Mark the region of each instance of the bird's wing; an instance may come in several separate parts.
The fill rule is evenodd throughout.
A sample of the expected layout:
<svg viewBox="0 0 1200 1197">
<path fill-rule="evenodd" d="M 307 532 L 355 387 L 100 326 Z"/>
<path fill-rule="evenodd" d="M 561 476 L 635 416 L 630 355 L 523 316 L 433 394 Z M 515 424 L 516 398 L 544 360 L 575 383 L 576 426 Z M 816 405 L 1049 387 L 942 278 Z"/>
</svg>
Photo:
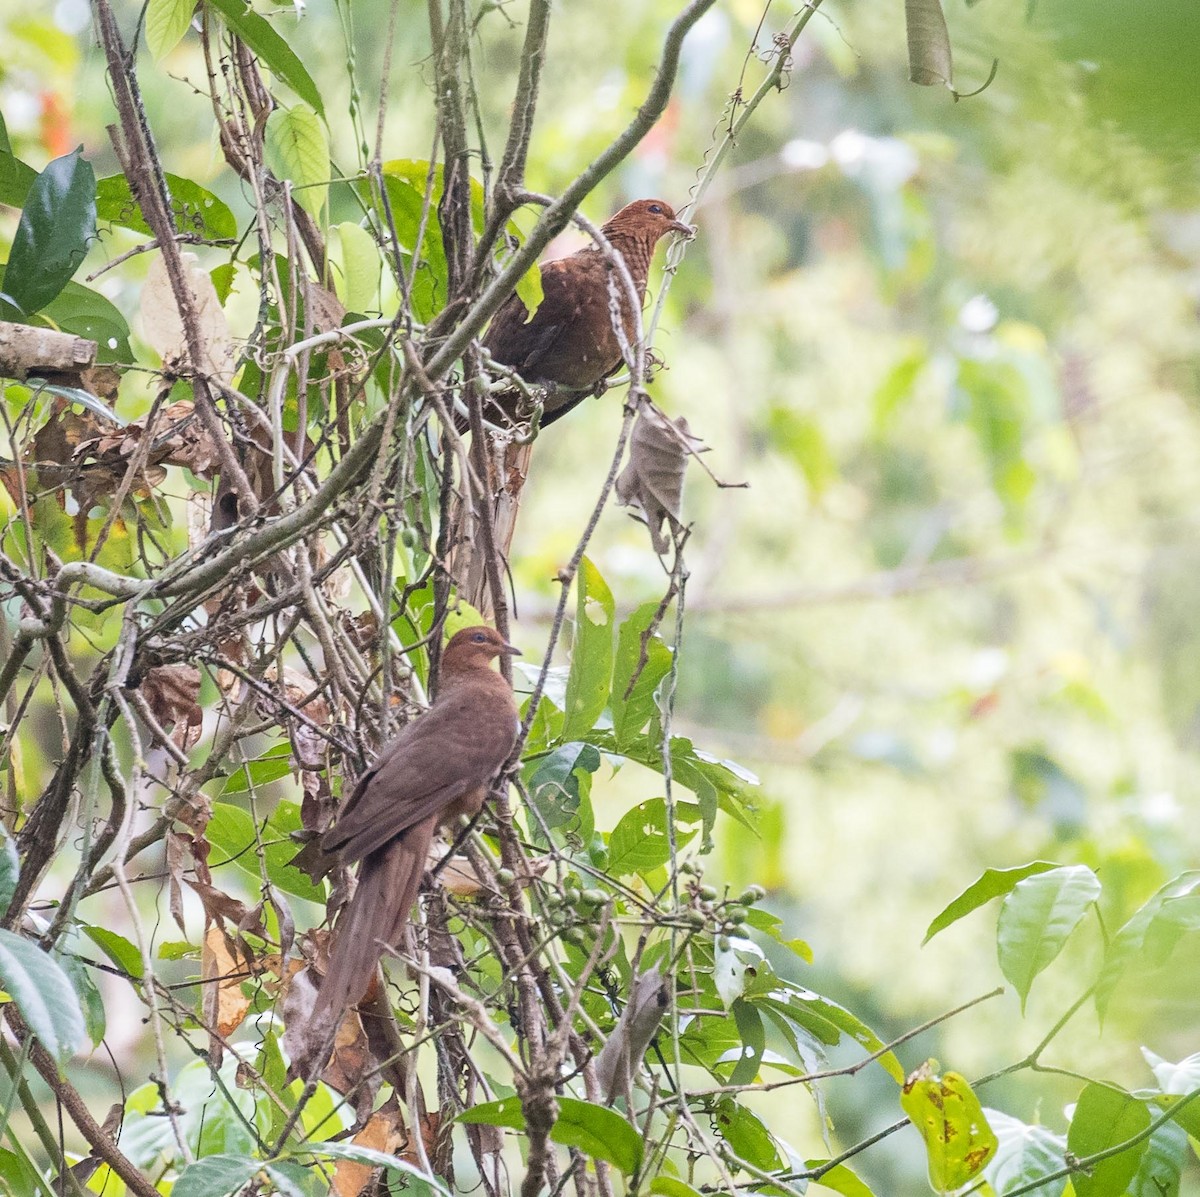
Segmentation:
<svg viewBox="0 0 1200 1197">
<path fill-rule="evenodd" d="M 435 815 L 440 816 L 453 802 L 487 782 L 506 760 L 515 739 L 515 718 L 496 710 L 495 695 L 463 687 L 404 728 L 361 777 L 332 828 L 322 837 L 321 846 L 325 852 L 337 852 L 344 863 L 352 863 L 386 842 Z"/>
<path fill-rule="evenodd" d="M 543 300 L 531 318 L 521 298 L 513 293 L 499 309 L 489 327 L 484 344 L 497 361 L 514 369 L 526 379 L 537 379 L 539 367 L 559 337 L 575 308 L 577 285 L 571 275 L 579 269 L 578 255 L 546 262 L 541 267 Z"/>
</svg>

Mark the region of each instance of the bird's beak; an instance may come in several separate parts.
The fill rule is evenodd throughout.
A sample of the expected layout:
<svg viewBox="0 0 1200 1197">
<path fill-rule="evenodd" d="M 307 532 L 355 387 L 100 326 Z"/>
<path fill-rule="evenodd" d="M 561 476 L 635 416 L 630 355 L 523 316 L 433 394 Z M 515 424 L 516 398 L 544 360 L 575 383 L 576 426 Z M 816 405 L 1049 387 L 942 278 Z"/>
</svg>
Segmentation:
<svg viewBox="0 0 1200 1197">
<path fill-rule="evenodd" d="M 501 654 L 511 656 L 523 655 L 521 650 L 510 644 L 506 643 L 500 650 Z"/>
<path fill-rule="evenodd" d="M 694 238 L 697 231 L 695 227 L 679 220 L 671 222 L 669 226 L 669 230 L 679 233 L 688 239 Z"/>
</svg>

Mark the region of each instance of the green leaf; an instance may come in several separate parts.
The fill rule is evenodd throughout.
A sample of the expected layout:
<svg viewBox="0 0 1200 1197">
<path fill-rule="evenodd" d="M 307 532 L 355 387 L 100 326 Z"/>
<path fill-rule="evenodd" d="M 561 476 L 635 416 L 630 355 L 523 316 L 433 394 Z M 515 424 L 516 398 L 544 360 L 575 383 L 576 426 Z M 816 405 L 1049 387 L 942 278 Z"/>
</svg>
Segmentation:
<svg viewBox="0 0 1200 1197">
<path fill-rule="evenodd" d="M 564 1146 L 577 1148 L 594 1158 L 607 1161 L 629 1176 L 640 1167 L 643 1150 L 642 1137 L 618 1114 L 609 1108 L 572 1098 L 561 1097 L 557 1099 L 558 1117 L 550 1134 L 551 1140 Z M 525 1130 L 526 1123 L 519 1099 L 513 1095 L 506 1098 L 474 1106 L 457 1117 L 460 1122 Z"/>
<path fill-rule="evenodd" d="M 655 798 L 641 803 L 623 816 L 609 837 L 608 844 L 609 858 L 607 871 L 613 876 L 620 877 L 636 873 L 645 874 L 670 860 L 670 840 L 668 832 L 666 802 L 661 798 Z M 695 830 L 684 833 L 677 831 L 676 843 L 678 849 L 684 847 L 696 834 Z"/>
<path fill-rule="evenodd" d="M 1130 965 L 1142 957 L 1147 945 L 1147 935 L 1166 902 L 1189 895 L 1200 888 L 1200 870 L 1186 871 L 1163 886 L 1132 916 L 1110 941 L 1096 986 L 1094 999 L 1099 1017 L 1103 1019 L 1116 986 Z"/>
<path fill-rule="evenodd" d="M 1188 1135 L 1181 1127 L 1167 1122 L 1155 1130 L 1149 1139 L 1147 1148 L 1141 1158 L 1139 1169 L 1128 1189 L 1129 1197 L 1179 1197 L 1181 1177 L 1185 1162 L 1190 1154 Z"/>
<path fill-rule="evenodd" d="M 1089 867 L 1077 865 L 1061 867 L 1032 875 L 1020 881 L 1005 898 L 998 921 L 997 937 L 1001 970 L 1020 995 L 1023 1012 L 1033 979 L 1056 958 L 1070 935 L 1100 894 L 1100 882 Z"/>
<path fill-rule="evenodd" d="M 378 307 L 381 266 L 379 248 L 370 232 L 355 223 L 345 222 L 332 226 L 340 249 L 340 273 L 337 277 L 339 298 L 348 311 L 365 312 Z"/>
<path fill-rule="evenodd" d="M 755 1167 L 767 1171 L 780 1170 L 783 1165 L 779 1152 L 769 1131 L 758 1117 L 730 1097 L 723 1097 L 714 1105 L 713 1118 L 718 1131 L 734 1153 L 743 1160 Z"/>
<path fill-rule="evenodd" d="M 50 1191 L 46 1181 L 33 1173 L 29 1164 L 14 1152 L 0 1147 L 0 1191 L 14 1195 L 31 1194 Z"/>
<path fill-rule="evenodd" d="M 881 434 L 889 428 L 902 405 L 911 395 L 916 381 L 928 361 L 928 352 L 923 349 L 918 349 L 903 358 L 893 366 L 877 389 L 872 399 L 873 427 L 876 434 Z"/>
<path fill-rule="evenodd" d="M 70 980 L 58 962 L 34 943 L 6 930 L 0 929 L 0 985 L 12 998 L 26 1023 L 48 1052 L 61 1064 L 87 1045 L 87 1032 L 84 1018 Z"/>
<path fill-rule="evenodd" d="M 348 1142 L 310 1142 L 296 1149 L 292 1154 L 297 1157 L 314 1156 L 318 1158 L 344 1159 L 374 1167 L 384 1168 L 393 1175 L 404 1178 L 405 1192 L 421 1197 L 448 1197 L 448 1191 L 443 1184 L 422 1172 L 411 1164 L 393 1155 L 368 1147 Z"/>
<path fill-rule="evenodd" d="M 524 305 L 530 318 L 540 306 L 544 297 L 543 285 L 540 267 L 535 262 L 521 277 L 516 284 L 515 291 L 518 297 Z"/>
<path fill-rule="evenodd" d="M 930 1183 L 935 1192 L 944 1193 L 958 1190 L 974 1179 L 996 1153 L 998 1142 L 970 1085 L 961 1075 L 950 1071 L 940 1076 L 933 1075 L 931 1064 L 923 1065 L 904 1085 L 900 1099 L 901 1106 L 925 1142 Z"/>
<path fill-rule="evenodd" d="M 673 656 L 671 649 L 656 635 L 647 637 L 645 644 L 645 660 L 642 660 L 643 640 L 660 605 L 651 601 L 639 607 L 620 625 L 614 663 L 611 691 L 611 708 L 615 741 L 619 749 L 633 742 L 644 730 L 657 711 L 655 693 L 660 683 L 670 670 Z"/>
<path fill-rule="evenodd" d="M 74 955 L 64 954 L 60 961 L 64 971 L 71 980 L 83 1014 L 87 1035 L 93 1047 L 98 1047 L 104 1038 L 106 1030 L 106 1019 L 104 1002 L 88 965 Z"/>
<path fill-rule="evenodd" d="M 0 287 L 25 317 L 32 316 L 58 295 L 83 261 L 89 242 L 96 234 L 95 177 L 91 164 L 82 159 L 82 148 L 49 163 L 30 186 Z"/>
<path fill-rule="evenodd" d="M 237 220 L 228 206 L 209 190 L 187 178 L 167 172 L 165 179 L 170 196 L 173 222 L 178 231 L 212 239 L 228 239 L 237 237 Z M 101 178 L 97 184 L 97 217 L 100 222 L 117 225 L 148 236 L 152 233 L 134 197 L 128 182 L 122 174 Z"/>
<path fill-rule="evenodd" d="M 210 856 L 210 867 L 230 860 L 257 882 L 261 882 L 258 841 L 262 840 L 262 854 L 268 879 L 283 892 L 314 902 L 324 902 L 324 891 L 290 863 L 299 850 L 289 833 L 300 826 L 297 804 L 281 802 L 256 837 L 254 820 L 246 810 L 228 803 L 215 803 L 206 834 L 214 850 Z"/>
<path fill-rule="evenodd" d="M 614 625 L 615 605 L 611 591 L 593 563 L 586 557 L 582 560 L 576 580 L 576 618 L 565 704 L 564 739 L 574 739 L 591 730 L 608 703 L 614 662 Z"/>
<path fill-rule="evenodd" d="M 827 1172 L 822 1173 L 817 1183 L 823 1187 L 844 1195 L 844 1197 L 875 1197 L 873 1192 L 846 1164 L 838 1164 Z M 815 1170 L 825 1165 L 829 1161 L 818 1159 L 810 1159 L 805 1164 L 806 1170 Z"/>
<path fill-rule="evenodd" d="M 815 1036 L 821 1043 L 836 1045 L 844 1032 L 871 1053 L 880 1051 L 885 1044 L 874 1031 L 849 1011 L 830 999 L 797 985 L 772 978 L 768 982 L 771 987 L 765 994 L 753 992 L 747 994 L 748 1000 L 770 1007 Z M 905 1082 L 905 1072 L 892 1050 L 879 1055 L 878 1063 L 899 1085 Z"/>
<path fill-rule="evenodd" d="M 295 199 L 318 221 L 321 217 L 327 195 L 331 171 L 328 145 L 325 130 L 315 111 L 302 102 L 287 109 L 277 108 L 267 121 L 267 141 L 274 158 L 280 178 L 293 182 Z"/>
<path fill-rule="evenodd" d="M 293 771 L 290 745 L 285 743 L 275 745 L 260 756 L 240 767 L 227 779 L 222 789 L 222 796 L 247 792 L 253 787 L 262 786 L 287 776 Z"/>
<path fill-rule="evenodd" d="M 1041 1125 L 1028 1125 L 998 1110 L 985 1108 L 983 1112 L 997 1140 L 997 1150 L 985 1173 L 986 1179 L 999 1197 L 1013 1190 L 1030 1185 L 1062 1168 L 1066 1144 L 1064 1139 Z"/>
<path fill-rule="evenodd" d="M 412 300 L 414 315 L 425 323 L 444 306 L 447 297 L 448 279 L 446 258 L 434 200 L 426 214 L 424 191 L 416 188 L 403 179 L 387 173 L 389 164 L 385 164 L 383 176 L 392 220 L 398 241 L 403 251 L 419 259 L 412 283 Z M 390 230 L 382 210 L 377 214 L 386 239 L 390 245 Z"/>
<path fill-rule="evenodd" d="M 14 155 L 2 114 L 0 114 L 0 204 L 18 208 L 23 206 L 30 188 L 37 177 L 37 172 Z"/>
<path fill-rule="evenodd" d="M 261 1162 L 247 1156 L 237 1155 L 213 1155 L 188 1165 L 179 1176 L 172 1189 L 172 1197 L 226 1197 L 250 1181 L 263 1167 Z"/>
<path fill-rule="evenodd" d="M 952 79 L 952 60 L 949 36 L 940 0 L 905 0 L 906 27 L 911 81 L 921 86 L 949 85 Z"/>
<path fill-rule="evenodd" d="M 600 753 L 593 745 L 580 742 L 571 742 L 560 746 L 544 757 L 525 766 L 525 779 L 530 801 L 540 814 L 540 818 L 530 819 L 535 838 L 544 826 L 548 830 L 566 829 L 584 843 L 590 841 L 594 828 L 594 819 L 589 798 L 592 774 L 600 768 L 601 760 Z"/>
<path fill-rule="evenodd" d="M 157 63 L 172 50 L 182 38 L 189 27 L 195 7 L 195 0 L 148 0 L 145 16 L 145 35 L 147 47 Z"/>
<path fill-rule="evenodd" d="M 766 1048 L 765 1031 L 760 1012 L 753 1006 L 739 997 L 733 1001 L 731 1009 L 741 1041 L 741 1055 L 726 1083 L 732 1086 L 752 1084 L 758 1074 Z"/>
<path fill-rule="evenodd" d="M 811 946 L 803 939 L 786 937 L 783 931 L 783 919 L 759 907 L 751 907 L 747 912 L 747 925 L 767 935 L 774 941 L 787 948 L 807 963 L 812 964 L 814 958 Z"/>
<path fill-rule="evenodd" d="M 922 947 L 939 933 L 957 921 L 994 898 L 1010 893 L 1015 886 L 1027 877 L 1062 867 L 1055 863 L 1042 861 L 1035 861 L 1024 865 L 1006 869 L 988 869 L 973 883 L 949 904 L 942 911 L 931 923 L 922 942 Z"/>
<path fill-rule="evenodd" d="M 130 330 L 122 313 L 103 295 L 81 284 L 72 281 L 67 283 L 60 293 L 42 308 L 38 319 L 59 329 L 98 342 L 97 362 L 133 362 L 133 353 L 129 343 Z"/>
<path fill-rule="evenodd" d="M 144 966 L 139 950 L 131 941 L 117 933 L 106 928 L 88 925 L 83 925 L 81 929 L 127 976 L 140 981 L 144 975 Z"/>
<path fill-rule="evenodd" d="M 681 1180 L 674 1177 L 659 1175 L 651 1181 L 649 1188 L 650 1193 L 666 1197 L 701 1197 L 699 1191 Z"/>
<path fill-rule="evenodd" d="M 320 93 L 306 69 L 285 41 L 265 19 L 246 6 L 242 0 L 205 0 L 209 5 L 219 11 L 228 27 L 251 49 L 268 69 L 285 83 L 319 115 L 323 116 L 324 108 Z"/>
<path fill-rule="evenodd" d="M 13 838 L 5 831 L 0 837 L 0 911 L 7 909 L 15 892 L 19 876 L 20 864 L 16 846 Z"/>
<path fill-rule="evenodd" d="M 1146 1105 L 1128 1093 L 1092 1082 L 1084 1088 L 1077 1101 L 1067 1136 L 1067 1149 L 1080 1160 L 1105 1151 L 1145 1131 L 1150 1126 L 1151 1114 Z M 1129 1183 L 1137 1173 L 1148 1140 L 1144 1139 L 1125 1151 L 1095 1163 L 1089 1172 L 1082 1171 L 1072 1176 L 1076 1197 L 1123 1197 Z"/>
</svg>

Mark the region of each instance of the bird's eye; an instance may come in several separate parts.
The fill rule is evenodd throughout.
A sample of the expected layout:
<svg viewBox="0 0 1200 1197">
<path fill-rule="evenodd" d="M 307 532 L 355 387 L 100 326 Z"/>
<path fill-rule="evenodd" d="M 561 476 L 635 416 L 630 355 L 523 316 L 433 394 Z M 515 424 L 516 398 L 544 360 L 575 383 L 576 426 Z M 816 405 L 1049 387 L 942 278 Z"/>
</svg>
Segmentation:
<svg viewBox="0 0 1200 1197">
<path fill-rule="evenodd" d="M 663 210 L 661 206 L 657 204 L 651 204 L 648 208 L 648 212 L 652 214 L 662 214 Z"/>
<path fill-rule="evenodd" d="M 478 643 L 485 643 L 488 637 L 482 632 L 476 632 L 472 638 L 473 642 Z"/>
</svg>

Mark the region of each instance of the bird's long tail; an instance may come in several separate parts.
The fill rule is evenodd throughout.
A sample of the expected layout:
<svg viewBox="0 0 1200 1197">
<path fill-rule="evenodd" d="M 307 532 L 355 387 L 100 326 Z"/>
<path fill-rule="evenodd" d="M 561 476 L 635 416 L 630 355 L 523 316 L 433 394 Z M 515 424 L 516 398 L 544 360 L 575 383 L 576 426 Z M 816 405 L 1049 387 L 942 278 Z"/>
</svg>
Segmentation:
<svg viewBox="0 0 1200 1197">
<path fill-rule="evenodd" d="M 309 1065 L 324 1065 L 326 1059 L 316 1060 L 314 1054 L 321 1050 L 350 1007 L 360 1001 L 374 977 L 378 963 L 387 947 L 399 947 L 423 876 L 437 822 L 434 817 L 411 828 L 387 846 L 365 857 L 360 868 L 357 890 L 337 921 L 329 964 L 319 990 L 314 1011 L 303 1038 L 305 1056 Z"/>
</svg>

